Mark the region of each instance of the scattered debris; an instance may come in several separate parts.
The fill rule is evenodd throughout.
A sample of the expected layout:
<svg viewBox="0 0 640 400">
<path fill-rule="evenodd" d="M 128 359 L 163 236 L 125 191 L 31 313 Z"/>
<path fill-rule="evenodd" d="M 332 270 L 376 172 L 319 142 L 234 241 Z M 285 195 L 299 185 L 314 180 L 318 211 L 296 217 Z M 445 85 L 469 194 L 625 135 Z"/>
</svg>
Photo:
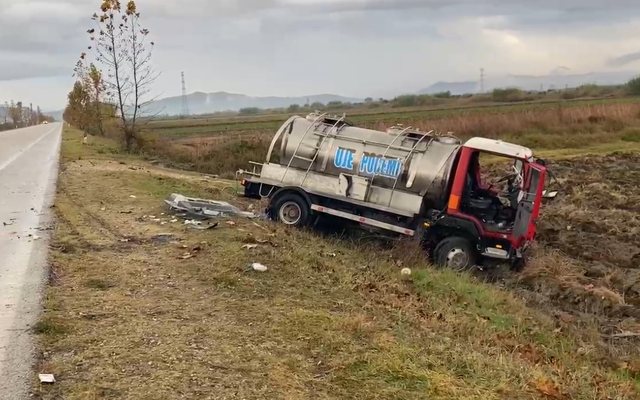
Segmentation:
<svg viewBox="0 0 640 400">
<path fill-rule="evenodd" d="M 200 224 L 195 225 L 191 225 L 192 228 L 200 230 L 208 230 L 216 228 L 219 224 L 220 223 L 216 222 L 215 223 L 207 225 L 208 226 L 199 226 Z"/>
<path fill-rule="evenodd" d="M 186 225 L 191 225 L 198 226 L 202 224 L 202 222 L 197 220 L 185 220 L 184 223 Z"/>
<path fill-rule="evenodd" d="M 401 271 L 401 275 L 406 276 L 410 276 L 412 274 L 412 270 L 409 268 L 403 268 Z"/>
<path fill-rule="evenodd" d="M 183 253 L 182 255 L 177 258 L 180 259 L 185 260 L 190 259 L 196 257 L 196 256 L 202 249 L 202 247 L 200 246 L 195 246 L 188 252 Z"/>
<path fill-rule="evenodd" d="M 171 233 L 160 233 L 162 234 L 158 234 L 151 237 L 150 240 L 153 244 L 167 244 L 171 242 L 176 240 L 175 235 Z"/>
<path fill-rule="evenodd" d="M 136 199 L 137 197 L 138 196 L 132 195 L 130 195 L 129 198 Z"/>
<path fill-rule="evenodd" d="M 635 338 L 640 337 L 640 332 L 633 332 L 625 331 L 620 333 L 608 335 L 603 335 L 603 337 L 607 338 L 616 339 L 631 338 Z"/>
<path fill-rule="evenodd" d="M 259 246 L 256 244 L 246 244 L 242 246 L 242 250 L 243 249 L 251 250 L 256 248 Z"/>
<path fill-rule="evenodd" d="M 251 212 L 245 212 L 227 202 L 203 199 L 191 198 L 178 194 L 173 193 L 165 202 L 173 212 L 178 212 L 178 216 L 191 219 L 195 218 L 204 219 L 208 219 L 216 217 L 233 216 L 239 216 L 249 218 L 256 218 L 255 214 Z"/>
<path fill-rule="evenodd" d="M 255 239 L 256 243 L 261 244 L 267 244 L 273 247 L 278 247 L 278 244 L 266 239 Z"/>
<path fill-rule="evenodd" d="M 39 374 L 38 376 L 41 384 L 51 384 L 55 383 L 55 378 L 53 374 Z"/>
<path fill-rule="evenodd" d="M 254 271 L 261 272 L 266 272 L 268 269 L 269 268 L 264 265 L 259 263 L 253 263 L 251 266 L 251 267 Z"/>
<path fill-rule="evenodd" d="M 226 221 L 226 224 L 230 226 L 234 226 L 237 225 L 236 222 L 232 221 Z"/>
</svg>

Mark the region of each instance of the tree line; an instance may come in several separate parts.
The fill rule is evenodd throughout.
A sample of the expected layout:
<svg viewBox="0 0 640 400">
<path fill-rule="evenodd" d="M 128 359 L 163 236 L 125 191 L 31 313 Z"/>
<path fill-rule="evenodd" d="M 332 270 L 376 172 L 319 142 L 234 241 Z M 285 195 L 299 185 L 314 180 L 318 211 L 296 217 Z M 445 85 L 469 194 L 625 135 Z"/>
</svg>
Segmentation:
<svg viewBox="0 0 640 400">
<path fill-rule="evenodd" d="M 16 101 L 12 100 L 4 103 L 4 105 L 0 104 L 0 130 L 6 130 L 19 128 L 36 125 L 45 122 L 53 122 L 54 118 L 43 113 L 38 105 L 34 108 L 31 103 L 27 106 L 21 101 Z"/>
<path fill-rule="evenodd" d="M 151 64 L 152 50 L 155 43 L 149 39 L 150 31 L 141 24 L 140 14 L 136 2 L 131 0 L 124 4 L 117 0 L 101 0 L 99 10 L 91 16 L 92 25 L 87 31 L 90 44 L 82 54 L 74 69 L 75 83 L 68 95 L 68 103 L 64 113 L 64 121 L 93 135 L 114 136 L 121 140 L 125 150 L 132 151 L 142 146 L 142 140 L 140 136 L 140 121 L 146 105 L 153 100 L 150 95 L 152 85 L 158 75 L 154 71 Z"/>
</svg>

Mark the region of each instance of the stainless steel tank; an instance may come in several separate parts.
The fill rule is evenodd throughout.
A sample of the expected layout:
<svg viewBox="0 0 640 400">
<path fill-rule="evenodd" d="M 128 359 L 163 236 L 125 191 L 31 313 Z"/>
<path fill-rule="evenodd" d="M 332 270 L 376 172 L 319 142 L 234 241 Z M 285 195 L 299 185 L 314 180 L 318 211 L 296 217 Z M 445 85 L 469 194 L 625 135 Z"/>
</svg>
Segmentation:
<svg viewBox="0 0 640 400">
<path fill-rule="evenodd" d="M 450 137 L 444 137 L 396 126 L 385 132 L 361 128 L 349 125 L 342 118 L 311 114 L 305 118 L 301 117 L 291 117 L 277 133 L 268 156 L 268 162 L 279 143 L 279 163 L 285 167 L 338 176 L 342 174 L 360 176 L 368 179 L 371 185 L 418 194 L 436 202 L 440 202 L 447 188 L 453 164 L 460 145 L 457 139 Z"/>
</svg>

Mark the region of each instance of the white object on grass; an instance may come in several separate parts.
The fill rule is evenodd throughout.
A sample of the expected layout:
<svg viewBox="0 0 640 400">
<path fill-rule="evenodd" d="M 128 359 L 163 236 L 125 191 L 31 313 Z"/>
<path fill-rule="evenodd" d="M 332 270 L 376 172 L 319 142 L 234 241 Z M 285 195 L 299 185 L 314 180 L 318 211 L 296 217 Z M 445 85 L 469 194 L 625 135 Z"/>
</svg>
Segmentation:
<svg viewBox="0 0 640 400">
<path fill-rule="evenodd" d="M 408 276 L 412 274 L 412 272 L 410 268 L 404 268 L 401 270 L 401 274 L 405 276 Z"/>
<path fill-rule="evenodd" d="M 51 384 L 55 383 L 55 378 L 53 374 L 40 374 L 38 375 L 40 382 L 40 383 L 44 383 Z"/>
<path fill-rule="evenodd" d="M 259 263 L 253 263 L 251 266 L 254 271 L 261 272 L 265 272 L 269 269 L 266 266 Z"/>
</svg>

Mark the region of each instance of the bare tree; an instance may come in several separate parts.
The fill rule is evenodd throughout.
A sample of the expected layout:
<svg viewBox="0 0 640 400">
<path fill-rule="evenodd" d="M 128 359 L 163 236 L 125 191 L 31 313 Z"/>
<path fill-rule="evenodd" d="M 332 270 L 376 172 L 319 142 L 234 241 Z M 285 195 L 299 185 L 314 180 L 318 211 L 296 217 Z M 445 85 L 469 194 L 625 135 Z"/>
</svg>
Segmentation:
<svg viewBox="0 0 640 400">
<path fill-rule="evenodd" d="M 135 1 L 130 0 L 123 11 L 120 0 L 102 0 L 99 14 L 95 13 L 92 18 L 97 23 L 97 28 L 92 28 L 87 31 L 95 45 L 88 47 L 95 52 L 95 60 L 108 74 L 103 78 L 106 90 L 105 95 L 113 98 L 116 104 L 124 135 L 124 145 L 129 152 L 138 140 L 138 120 L 141 111 L 146 104 L 145 99 L 149 94 L 152 84 L 157 77 L 151 66 L 151 59 L 154 42 L 148 41 L 149 30 L 141 26 L 139 13 Z M 88 55 L 83 53 L 82 60 Z"/>
<path fill-rule="evenodd" d="M 9 117 L 10 117 L 12 121 L 14 126 L 17 128 L 22 125 L 23 117 L 22 101 L 21 103 L 20 101 L 16 103 L 12 100 L 9 109 Z"/>
</svg>

